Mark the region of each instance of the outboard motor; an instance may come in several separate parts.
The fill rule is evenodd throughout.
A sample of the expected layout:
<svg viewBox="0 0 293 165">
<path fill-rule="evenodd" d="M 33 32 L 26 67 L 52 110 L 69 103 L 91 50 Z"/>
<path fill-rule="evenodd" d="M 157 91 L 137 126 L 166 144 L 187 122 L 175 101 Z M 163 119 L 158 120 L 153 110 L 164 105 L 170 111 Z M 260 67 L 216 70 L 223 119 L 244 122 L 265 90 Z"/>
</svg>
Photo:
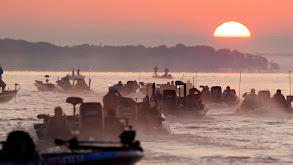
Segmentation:
<svg viewBox="0 0 293 165">
<path fill-rule="evenodd" d="M 136 103 L 133 99 L 129 98 L 122 97 L 120 100 L 118 107 L 117 113 L 117 117 L 120 118 L 125 118 L 129 119 L 130 124 L 134 124 L 135 120 L 136 122 L 137 111 L 136 107 Z"/>
<path fill-rule="evenodd" d="M 218 103 L 222 101 L 221 96 L 222 98 L 222 88 L 219 86 L 215 86 L 211 87 L 211 101 L 214 102 Z"/>
<path fill-rule="evenodd" d="M 175 113 L 176 107 L 176 99 L 177 101 L 176 91 L 174 90 L 164 90 L 163 93 L 163 97 L 162 101 L 163 105 L 163 110 L 166 111 L 171 114 Z"/>
<path fill-rule="evenodd" d="M 103 131 L 104 125 L 102 108 L 101 104 L 97 102 L 92 102 L 88 103 L 82 103 L 80 107 L 79 116 L 79 124 L 80 132 L 81 136 L 86 137 L 93 137 L 93 136 L 101 134 Z"/>
<path fill-rule="evenodd" d="M 261 106 L 259 107 L 270 104 L 271 100 L 270 91 L 266 90 L 262 90 L 258 92 L 258 106 Z"/>
</svg>

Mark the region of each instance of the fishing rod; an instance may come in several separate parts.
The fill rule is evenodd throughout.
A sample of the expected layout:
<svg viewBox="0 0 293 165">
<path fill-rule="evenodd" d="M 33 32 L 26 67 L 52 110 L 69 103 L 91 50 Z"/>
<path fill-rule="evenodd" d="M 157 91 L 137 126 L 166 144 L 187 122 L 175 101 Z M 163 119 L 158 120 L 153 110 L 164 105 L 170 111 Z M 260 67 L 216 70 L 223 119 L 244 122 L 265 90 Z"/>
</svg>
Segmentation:
<svg viewBox="0 0 293 165">
<path fill-rule="evenodd" d="M 291 95 L 291 73 L 290 75 L 291 71 L 289 69 L 289 83 L 290 93 L 290 97 Z"/>
<path fill-rule="evenodd" d="M 196 85 L 195 85 L 197 88 L 197 67 L 196 70 Z"/>
<path fill-rule="evenodd" d="M 239 99 L 241 99 L 240 94 L 241 81 L 241 72 L 240 70 L 240 74 L 239 87 Z"/>
</svg>

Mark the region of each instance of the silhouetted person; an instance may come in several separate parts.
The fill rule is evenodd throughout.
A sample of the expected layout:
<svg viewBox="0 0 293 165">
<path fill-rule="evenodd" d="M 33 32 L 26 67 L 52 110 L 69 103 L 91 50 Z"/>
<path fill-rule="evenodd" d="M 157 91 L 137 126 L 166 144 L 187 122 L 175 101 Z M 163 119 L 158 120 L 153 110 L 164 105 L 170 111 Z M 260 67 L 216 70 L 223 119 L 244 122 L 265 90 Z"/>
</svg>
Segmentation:
<svg viewBox="0 0 293 165">
<path fill-rule="evenodd" d="M 36 152 L 36 147 L 28 133 L 21 131 L 14 131 L 10 133 L 9 134 L 6 141 L 1 143 L 3 146 L 1 151 L 0 152 L 0 162 L 21 162 L 36 161 L 40 160 L 40 157 L 37 151 Z"/>
<path fill-rule="evenodd" d="M 72 72 L 72 76 L 76 75 L 75 74 L 75 69 L 73 68 Z"/>
<path fill-rule="evenodd" d="M 156 89 L 155 93 L 154 94 L 151 99 L 152 100 L 157 100 L 160 104 L 162 100 L 162 94 L 160 93 L 160 89 Z"/>
<path fill-rule="evenodd" d="M 158 103 L 157 100 L 153 100 L 151 104 L 150 115 L 150 123 L 151 125 L 156 127 L 160 127 L 162 123 L 161 114 L 161 113 L 158 107 Z"/>
<path fill-rule="evenodd" d="M 210 91 L 208 86 L 204 86 L 202 90 L 202 96 L 203 102 L 209 102 L 211 98 L 211 91 Z"/>
<path fill-rule="evenodd" d="M 273 105 L 279 107 L 287 107 L 287 102 L 283 94 L 282 94 L 280 89 L 278 89 L 276 93 L 276 95 L 275 93 L 271 100 Z"/>
<path fill-rule="evenodd" d="M 119 103 L 119 98 L 120 100 L 121 95 L 118 91 L 114 86 L 112 86 L 109 88 L 109 92 L 103 97 L 104 111 L 105 109 L 106 116 L 108 116 L 108 114 L 113 113 L 110 111 L 114 111 L 116 113 L 117 108 Z"/>
<path fill-rule="evenodd" d="M 169 71 L 169 70 L 166 66 L 165 71 L 165 76 L 167 76 Z"/>
<path fill-rule="evenodd" d="M 4 92 L 6 85 L 2 79 L 3 70 L 1 66 L 1 63 L 0 65 L 0 87 L 2 88 L 2 92 Z"/>
<path fill-rule="evenodd" d="M 80 69 L 78 67 L 77 72 L 77 76 L 81 75 L 80 74 Z"/>
<path fill-rule="evenodd" d="M 46 131 L 45 136 L 49 138 L 57 138 L 55 137 L 67 138 L 71 137 L 71 127 L 69 122 L 66 118 L 66 117 L 63 113 L 62 108 L 58 106 L 54 110 L 54 116 L 49 119 L 46 125 Z"/>
<path fill-rule="evenodd" d="M 245 107 L 246 108 L 250 110 L 253 110 L 257 108 L 258 106 L 258 97 L 255 92 L 255 90 L 256 89 L 252 88 L 250 94 L 247 94 L 245 97 L 244 103 Z"/>
<path fill-rule="evenodd" d="M 154 71 L 154 75 L 157 75 L 158 68 L 159 67 L 155 66 Z"/>
<path fill-rule="evenodd" d="M 189 91 L 189 93 L 186 97 L 186 101 L 189 107 L 192 108 L 195 106 L 198 110 L 204 109 L 203 108 L 201 96 L 202 94 L 200 90 L 199 92 L 199 90 L 195 88 L 191 88 Z"/>
<path fill-rule="evenodd" d="M 225 91 L 224 91 L 222 95 L 222 100 L 223 98 L 224 102 L 230 102 L 235 100 L 236 99 L 235 92 L 236 91 L 231 90 L 230 87 L 231 86 L 227 86 Z"/>
</svg>

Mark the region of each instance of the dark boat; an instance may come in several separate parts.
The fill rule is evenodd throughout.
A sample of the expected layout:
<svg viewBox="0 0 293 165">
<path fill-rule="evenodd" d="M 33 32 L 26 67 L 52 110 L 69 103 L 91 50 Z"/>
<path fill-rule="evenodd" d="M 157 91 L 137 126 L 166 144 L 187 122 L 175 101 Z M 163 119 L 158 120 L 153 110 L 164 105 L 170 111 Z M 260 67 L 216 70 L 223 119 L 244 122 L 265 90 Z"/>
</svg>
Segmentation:
<svg viewBox="0 0 293 165">
<path fill-rule="evenodd" d="M 129 98 L 122 97 L 119 102 L 118 108 L 117 111 L 117 117 L 121 119 L 126 119 L 128 125 L 132 125 L 135 129 L 144 134 L 158 134 L 162 135 L 171 133 L 169 125 L 163 113 L 161 113 L 160 109 L 157 107 L 151 107 L 153 101 L 149 101 L 148 99 L 144 102 L 136 103 L 133 99 Z M 158 116 L 153 116 L 153 113 L 150 112 L 155 110 L 156 111 L 157 111 Z"/>
<path fill-rule="evenodd" d="M 73 114 L 64 116 L 66 120 L 67 125 L 66 129 L 71 131 L 64 131 L 60 125 L 58 128 L 52 130 L 52 135 L 48 128 L 48 121 L 54 117 L 49 115 L 43 114 L 39 114 L 37 118 L 45 120 L 42 123 L 34 124 L 28 131 L 32 137 L 35 143 L 40 146 L 41 149 L 45 149 L 51 147 L 53 143 L 53 139 L 57 136 L 63 138 L 73 137 L 77 137 L 82 140 L 93 139 L 103 140 L 110 139 L 116 139 L 122 131 L 123 132 L 128 125 L 122 122 L 122 119 L 113 117 L 115 118 L 104 117 L 104 113 L 101 104 L 98 102 L 83 102 L 83 99 L 78 97 L 70 97 L 66 99 L 66 102 L 73 105 Z M 79 110 L 79 114 L 76 114 L 76 108 L 75 108 L 77 104 L 80 104 Z M 113 124 L 117 124 L 114 127 Z"/>
<path fill-rule="evenodd" d="M 127 81 L 126 85 L 125 83 L 124 85 L 120 80 L 118 83 L 113 86 L 116 87 L 116 88 L 122 96 L 126 96 L 131 94 L 135 94 L 137 89 L 141 86 L 135 81 Z"/>
<path fill-rule="evenodd" d="M 162 104 L 163 113 L 175 115 L 178 117 L 200 118 L 205 116 L 209 109 L 210 108 L 206 105 L 199 102 L 197 103 L 196 104 L 193 100 L 189 100 L 186 94 L 186 83 L 185 83 L 181 81 L 176 81 L 175 84 L 177 87 L 178 91 L 172 90 L 167 90 L 163 91 Z M 183 92 L 183 96 L 181 96 L 182 90 Z"/>
<path fill-rule="evenodd" d="M 16 95 L 20 88 L 20 85 L 19 84 L 15 84 L 15 89 L 13 90 L 4 90 L 4 91 L 0 93 L 0 103 L 8 102 L 13 99 Z"/>
<path fill-rule="evenodd" d="M 80 141 L 75 138 L 67 141 L 66 140 L 56 139 L 55 144 L 63 146 L 63 145 L 67 146 L 67 151 L 60 152 L 44 153 L 39 157 L 32 140 L 28 139 L 29 135 L 26 136 L 28 140 L 23 140 L 24 138 L 20 136 L 17 138 L 22 138 L 21 142 L 14 142 L 11 140 L 7 140 L 7 142 L 4 142 L 5 146 L 3 148 L 0 153 L 0 157 L 5 159 L 0 161 L 0 163 L 6 165 L 10 164 L 21 165 L 47 165 L 74 164 L 78 164 L 93 165 L 91 164 L 112 165 L 118 164 L 125 165 L 132 165 L 139 161 L 143 156 L 143 150 L 140 145 L 140 141 L 135 141 L 135 131 L 129 130 L 123 132 L 120 136 L 120 142 L 94 141 Z M 21 151 L 16 148 L 23 148 L 24 144 L 28 148 L 26 152 L 22 149 Z M 11 147 L 17 151 L 10 150 Z M 18 133 L 22 131 L 20 131 L 13 131 Z M 18 155 L 18 157 L 13 157 L 14 155 Z M 12 140 L 16 141 L 17 137 Z"/>
<path fill-rule="evenodd" d="M 91 78 L 89 78 L 89 81 L 87 85 L 85 81 L 85 76 L 70 76 L 68 75 L 56 81 L 58 86 L 59 87 L 64 90 L 62 91 L 68 93 L 73 93 L 85 91 L 91 91 L 90 86 L 91 88 Z M 73 82 L 70 82 L 71 81 Z"/>
<path fill-rule="evenodd" d="M 239 97 L 236 95 L 232 96 L 228 94 L 223 98 L 222 99 L 222 94 L 223 94 L 221 86 L 212 86 L 210 92 L 210 94 L 204 93 L 203 92 L 202 98 L 204 103 L 224 103 L 228 105 L 229 106 L 237 106 L 240 102 Z M 232 89 L 230 90 L 236 94 L 236 93 L 235 89 Z M 199 86 L 202 88 L 204 88 L 204 86 Z"/>
<path fill-rule="evenodd" d="M 287 95 L 286 104 L 282 106 L 274 105 L 272 104 L 271 99 L 270 91 L 266 90 L 262 90 L 258 92 L 258 101 L 257 105 L 250 105 L 244 101 L 241 104 L 239 108 L 237 108 L 235 113 L 239 114 L 254 113 L 262 112 L 267 113 L 277 113 L 288 114 L 293 113 L 293 109 L 292 108 L 291 103 L 293 100 L 293 96 L 288 96 Z M 243 98 L 244 97 L 248 94 L 247 92 L 243 94 Z"/>
</svg>

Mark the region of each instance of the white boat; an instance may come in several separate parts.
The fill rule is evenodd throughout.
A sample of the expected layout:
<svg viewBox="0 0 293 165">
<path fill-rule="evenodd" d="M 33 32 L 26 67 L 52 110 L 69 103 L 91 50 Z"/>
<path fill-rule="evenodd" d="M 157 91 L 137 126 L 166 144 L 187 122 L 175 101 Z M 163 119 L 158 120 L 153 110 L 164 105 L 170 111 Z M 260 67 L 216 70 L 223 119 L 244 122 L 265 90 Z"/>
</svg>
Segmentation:
<svg viewBox="0 0 293 165">
<path fill-rule="evenodd" d="M 15 84 L 15 90 L 4 90 L 4 92 L 0 93 L 0 103 L 8 102 L 13 99 L 16 95 L 19 89 L 20 89 L 20 85 L 19 84 Z"/>
</svg>

